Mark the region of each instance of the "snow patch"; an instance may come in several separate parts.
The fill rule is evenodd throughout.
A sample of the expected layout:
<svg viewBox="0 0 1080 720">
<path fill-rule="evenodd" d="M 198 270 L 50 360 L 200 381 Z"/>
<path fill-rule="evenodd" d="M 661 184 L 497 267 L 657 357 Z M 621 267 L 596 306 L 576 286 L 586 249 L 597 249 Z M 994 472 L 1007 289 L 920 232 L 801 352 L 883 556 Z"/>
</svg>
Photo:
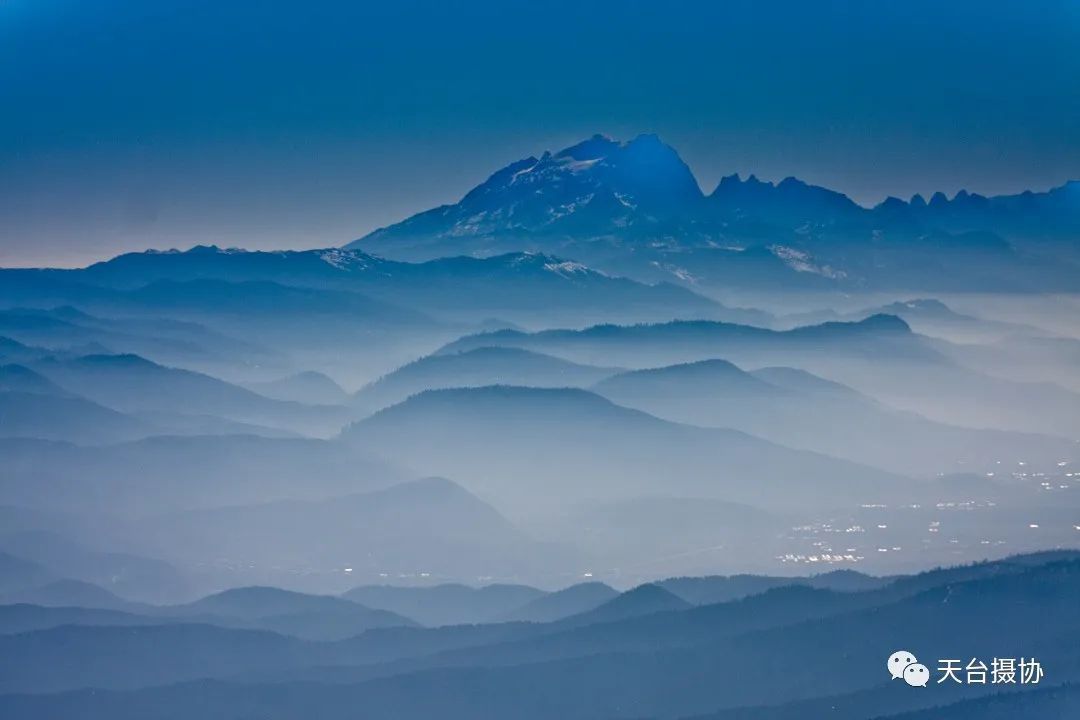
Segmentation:
<svg viewBox="0 0 1080 720">
<path fill-rule="evenodd" d="M 547 271 L 555 273 L 565 277 L 572 275 L 588 275 L 591 271 L 586 265 L 572 261 L 564 261 L 562 262 L 553 262 L 545 263 L 543 267 Z"/>
<path fill-rule="evenodd" d="M 833 269 L 829 266 L 815 264 L 812 257 L 808 252 L 781 245 L 772 245 L 768 249 L 789 267 L 797 272 L 811 273 L 832 279 L 841 279 L 847 276 L 845 272 Z"/>
<path fill-rule="evenodd" d="M 595 196 L 594 192 L 568 203 L 556 207 L 552 207 L 547 210 L 551 217 L 549 223 L 574 213 L 578 209 L 590 203 Z"/>
<path fill-rule="evenodd" d="M 518 171 L 513 174 L 510 179 L 510 183 L 512 184 L 517 181 L 518 178 L 522 176 L 532 172 L 540 163 L 535 163 L 529 167 Z"/>
<path fill-rule="evenodd" d="M 488 211 L 482 211 L 459 221 L 449 230 L 448 235 L 455 237 L 478 234 L 481 230 L 481 224 L 488 216 Z"/>
<path fill-rule="evenodd" d="M 319 259 L 337 269 L 345 271 L 350 271 L 358 269 L 366 269 L 369 265 L 367 256 L 347 250 L 339 249 L 328 249 L 318 253 Z"/>
<path fill-rule="evenodd" d="M 593 158 L 595 159 L 581 160 L 572 160 L 565 163 L 565 167 L 572 173 L 577 173 L 587 171 L 603 159 L 604 158 Z"/>
<path fill-rule="evenodd" d="M 657 261 L 652 261 L 652 265 L 658 269 L 671 274 L 680 280 L 689 284 L 698 284 L 698 278 L 685 268 L 679 266 L 668 264 L 663 264 Z"/>
</svg>

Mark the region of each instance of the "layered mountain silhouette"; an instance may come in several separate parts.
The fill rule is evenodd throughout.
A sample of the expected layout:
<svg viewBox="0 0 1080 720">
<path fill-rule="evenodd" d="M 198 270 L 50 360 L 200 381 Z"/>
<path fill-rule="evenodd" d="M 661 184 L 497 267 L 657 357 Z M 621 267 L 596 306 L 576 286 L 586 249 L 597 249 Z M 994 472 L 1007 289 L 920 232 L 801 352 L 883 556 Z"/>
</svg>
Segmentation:
<svg viewBox="0 0 1080 720">
<path fill-rule="evenodd" d="M 762 312 L 731 310 L 674 284 L 645 284 L 606 274 L 550 253 L 512 252 L 489 258 L 443 257 L 420 263 L 396 262 L 353 249 L 259 252 L 201 246 L 185 251 L 131 253 L 79 270 L 2 270 L 6 286 L 0 292 L 0 301 L 39 307 L 68 303 L 108 311 L 185 313 L 189 320 L 204 321 L 208 309 L 220 314 L 258 315 L 272 309 L 286 315 L 305 313 L 328 319 L 346 312 L 379 327 L 421 328 L 431 315 L 452 319 L 501 317 L 513 320 L 533 320 L 555 316 L 595 322 L 599 319 L 655 319 L 663 315 L 708 316 L 719 313 L 728 319 L 747 321 L 769 317 Z"/>
<path fill-rule="evenodd" d="M 868 362 L 898 364 L 942 365 L 948 362 L 938 349 L 910 330 L 909 326 L 896 316 L 875 315 L 857 322 L 830 322 L 780 331 L 753 326 L 713 321 L 673 321 L 665 323 L 626 325 L 599 325 L 577 330 L 560 329 L 531 332 L 516 330 L 497 330 L 463 337 L 439 349 L 439 353 L 459 353 L 481 347 L 512 347 L 548 354 L 586 364 L 615 366 L 637 369 L 719 358 L 747 365 L 807 365 Z"/>
<path fill-rule="evenodd" d="M 850 592 L 876 590 L 891 584 L 893 579 L 876 577 L 850 570 L 839 570 L 805 577 L 778 577 L 747 574 L 728 576 L 681 577 L 668 579 L 656 584 L 694 605 L 707 605 L 739 600 L 778 588 L 800 586 L 840 592 Z"/>
<path fill-rule="evenodd" d="M 228 367 L 238 362 L 268 362 L 274 356 L 269 350 L 251 343 L 242 342 L 198 323 L 163 317 L 104 317 L 90 314 L 67 304 L 55 305 L 48 301 L 49 307 L 16 307 L 0 311 L 0 333 L 41 348 L 37 353 L 24 353 L 22 361 L 45 354 L 56 354 L 59 349 L 82 354 L 136 354 L 168 364 L 173 363 L 210 368 Z M 77 291 L 56 298 L 76 302 L 86 299 L 85 293 L 94 294 L 89 288 L 83 288 L 83 294 Z M 23 288 L 28 299 L 37 300 L 31 283 Z M 44 290 L 52 284 L 42 276 L 45 284 L 37 289 Z M 141 316 L 147 309 L 138 310 Z M 18 281 L 14 293 L 18 294 Z"/>
<path fill-rule="evenodd" d="M 313 371 L 305 371 L 274 380 L 250 383 L 248 388 L 263 396 L 284 401 L 327 405 L 344 404 L 347 400 L 345 391 L 332 379 L 321 373 Z"/>
<path fill-rule="evenodd" d="M 526 623 L 429 629 L 384 627 L 341 642 L 306 642 L 274 633 L 202 624 L 165 624 L 154 626 L 56 626 L 0 637 L 4 670 L 0 706 L 6 718 L 58 717 L 74 713 L 87 718 L 183 718 L 195 711 L 213 717 L 292 717 L 302 711 L 343 718 L 360 706 L 375 718 L 447 718 L 549 717 L 553 711 L 569 718 L 627 717 L 626 706 L 658 717 L 795 718 L 827 713 L 848 720 L 925 711 L 927 717 L 946 717 L 955 707 L 969 713 L 1003 707 L 1033 717 L 1066 717 L 1076 698 L 1069 685 L 1080 672 L 1073 650 L 1078 630 L 1074 608 L 1078 569 L 1074 553 L 1017 558 L 896 579 L 876 589 L 841 592 L 797 586 L 779 587 L 735 601 L 691 607 L 655 586 L 632 589 L 602 607 L 649 609 L 582 624 L 582 615 L 547 624 Z M 1020 643 L 1056 676 L 1020 692 L 991 686 L 933 687 L 921 693 L 890 683 L 881 663 L 887 650 L 905 645 L 923 657 L 950 657 L 949 647 L 960 642 L 976 657 L 995 657 L 995 644 Z M 988 636 L 985 628 L 1005 612 L 1012 620 Z M 808 656 L 832 667 L 846 667 L 848 672 L 823 674 Z M 748 665 L 758 672 L 738 674 Z"/>
<path fill-rule="evenodd" d="M 0 551 L 0 593 L 6 593 L 40 585 L 52 579 L 53 575 L 49 570 L 38 563 L 16 556 L 6 552 Z"/>
<path fill-rule="evenodd" d="M 186 605 L 163 608 L 163 612 L 180 618 L 189 617 L 200 619 L 207 617 L 230 618 L 288 635 L 312 639 L 341 639 L 360 634 L 372 628 L 416 626 L 414 621 L 388 611 L 371 609 L 357 603 L 331 596 L 321 596 L 287 591 L 272 587 L 246 587 L 236 588 L 212 595 Z"/>
<path fill-rule="evenodd" d="M 10 362 L 21 362 L 31 358 L 39 357 L 43 351 L 35 349 L 6 336 L 0 336 L 0 355 L 6 360 Z"/>
<path fill-rule="evenodd" d="M 355 587 L 342 596 L 370 607 L 391 610 L 414 619 L 429 627 L 492 622 L 513 618 L 507 617 L 551 596 L 536 588 L 522 585 L 494 584 L 475 587 L 458 584 L 440 584 L 427 587 L 408 587 L 388 585 L 371 585 Z"/>
<path fill-rule="evenodd" d="M 672 420 L 705 426 L 734 428 L 790 446 L 809 448 L 905 474 L 932 475 L 946 468 L 967 471 L 994 471 L 1003 459 L 1019 457 L 1071 459 L 1076 453 L 1075 442 L 1064 438 L 991 430 L 977 430 L 931 421 L 913 413 L 897 411 L 850 388 L 795 368 L 769 367 L 748 373 L 721 359 L 617 374 L 602 381 L 591 389 L 617 403 Z"/>
<path fill-rule="evenodd" d="M 377 449 L 385 457 L 407 458 L 410 466 L 428 473 L 468 478 L 468 488 L 498 502 L 500 507 L 557 506 L 588 499 L 623 499 L 662 488 L 674 495 L 720 498 L 778 507 L 836 502 L 836 498 L 889 497 L 895 478 L 885 472 L 816 454 L 791 450 L 736 431 L 685 426 L 616 405 L 598 395 L 581 390 L 495 386 L 423 392 L 349 427 L 342 440 L 362 448 Z M 425 438 L 419 451 L 414 437 Z"/>
<path fill-rule="evenodd" d="M 164 258 L 156 280 L 154 272 L 139 273 L 139 263 L 133 263 L 128 283 L 84 276 L 93 268 L 72 270 L 0 270 L 0 305 L 34 307 L 35 313 L 18 312 L 25 323 L 8 331 L 14 340 L 33 346 L 43 323 L 56 330 L 41 338 L 41 344 L 63 351 L 66 356 L 137 354 L 162 364 L 250 379 L 256 367 L 266 380 L 300 370 L 321 370 L 348 379 L 343 369 L 368 379 L 416 356 L 415 344 L 428 345 L 430 336 L 450 339 L 461 333 L 425 313 L 344 289 L 311 286 L 296 282 L 287 269 L 272 280 L 243 280 L 244 272 L 228 280 L 228 266 L 212 276 L 185 277 L 184 266 L 172 268 L 172 260 L 190 253 L 139 253 L 154 270 L 157 258 Z M 326 360 L 332 349 L 340 354 L 344 348 L 355 352 L 355 358 L 339 367 Z M 55 313 L 71 305 L 104 323 Z M 84 339 L 94 347 L 72 347 L 66 336 Z M 229 253 L 211 247 L 204 252 L 213 258 L 231 257 Z M 303 361 L 317 357 L 322 366 Z M 199 247 L 189 252 L 198 256 L 205 251 Z M 178 325 L 182 330 L 163 332 Z"/>
<path fill-rule="evenodd" d="M 44 376 L 24 365 L 16 364 L 0 365 L 0 392 L 17 392 L 56 396 L 63 397 L 72 395 L 70 393 Z"/>
<path fill-rule="evenodd" d="M 16 634 L 68 625 L 101 626 L 148 625 L 160 624 L 161 620 L 157 617 L 116 610 L 81 607 L 51 607 L 43 605 L 24 603 L 0 604 L 0 634 L 5 635 Z"/>
<path fill-rule="evenodd" d="M 344 422 L 346 414 L 342 407 L 306 405 L 267 398 L 249 390 L 201 373 L 162 366 L 135 355 L 89 355 L 69 360 L 49 358 L 34 364 L 34 370 L 52 381 L 113 409 L 131 414 L 142 414 L 167 427 L 170 415 L 207 416 L 300 429 L 315 434 L 329 434 Z"/>
<path fill-rule="evenodd" d="M 601 582 L 585 582 L 536 598 L 500 618 L 507 621 L 544 622 L 551 622 L 573 616 L 580 617 L 613 601 L 619 594 L 616 590 Z"/>
<path fill-rule="evenodd" d="M 45 607 L 72 607 L 120 611 L 136 611 L 145 610 L 147 606 L 126 600 L 95 584 L 83 581 L 70 579 L 60 579 L 25 588 L 3 595 L 0 599 L 1 605 L 27 604 Z"/>
<path fill-rule="evenodd" d="M 416 628 L 414 621 L 384 610 L 374 610 L 341 598 L 292 592 L 272 587 L 249 587 L 235 588 L 182 605 L 153 605 L 125 601 L 94 586 L 73 581 L 58 581 L 44 586 L 3 597 L 5 604 L 0 605 L 0 634 L 12 635 L 67 626 L 104 627 L 144 627 L 170 625 L 206 624 L 229 629 L 265 629 L 287 637 L 328 641 L 350 638 L 376 628 Z"/>
<path fill-rule="evenodd" d="M 129 600 L 152 603 L 165 603 L 187 595 L 190 589 L 184 574 L 175 567 L 164 561 L 130 553 L 100 551 L 53 531 L 37 530 L 24 530 L 0 535 L 0 548 L 21 558 L 35 562 L 48 569 L 53 576 L 95 585 Z M 37 588 L 44 583 L 25 584 L 23 589 Z"/>
<path fill-rule="evenodd" d="M 558 358 L 517 348 L 516 347 L 479 347 L 459 353 L 445 353 L 426 356 L 404 366 L 361 389 L 354 397 L 354 406 L 372 412 L 394 404 L 422 391 L 445 388 L 505 385 L 551 388 L 584 387 L 617 373 L 620 369 L 598 367 L 571 362 Z"/>
<path fill-rule="evenodd" d="M 1051 333 L 1029 325 L 990 320 L 955 311 L 945 303 L 935 298 L 913 298 L 855 311 L 842 313 L 830 310 L 801 313 L 784 318 L 779 322 L 793 326 L 835 321 L 858 321 L 877 314 L 887 314 L 899 317 L 909 324 L 915 331 L 940 337 L 963 339 L 971 341 L 984 341 L 1019 336 L 1027 338 L 1044 337 Z"/>
<path fill-rule="evenodd" d="M 72 512 L 65 522 L 73 531 L 99 513 L 149 513 L 268 502 L 287 499 L 321 499 L 387 487 L 407 479 L 400 471 L 347 444 L 315 440 L 228 435 L 224 436 L 164 436 L 100 447 L 80 447 L 73 444 L 26 439 L 0 439 L 0 450 L 5 460 L 5 473 L 0 474 L 0 487 L 7 502 L 22 507 Z M 154 483 L 145 482 L 145 477 L 154 477 Z"/>
<path fill-rule="evenodd" d="M 622 142 L 596 136 L 574 146 L 510 164 L 455 203 L 421 213 L 345 247 L 259 253 L 213 246 L 131 253 L 78 269 L 0 269 L 0 718 L 371 718 L 375 720 L 798 718 L 1068 716 L 1080 681 L 1077 553 L 1064 549 L 986 562 L 1003 554 L 1075 546 L 1080 418 L 1077 185 L 994 199 L 962 193 L 862 207 L 841 194 L 791 178 L 775 182 L 729 175 L 706 193 L 674 150 L 653 135 Z M 1046 686 L 990 697 L 997 687 L 909 689 L 887 679 L 882 659 L 899 646 L 926 658 L 1035 654 L 1047 667 Z"/>
<path fill-rule="evenodd" d="M 0 416 L 0 436 L 74 442 L 78 444 L 107 444 L 164 434 L 251 434 L 272 437 L 299 436 L 289 426 L 314 434 L 328 434 L 346 418 L 346 409 L 275 401 L 200 373 L 163 367 L 135 356 L 102 355 L 63 357 L 43 353 L 32 364 L 34 368 L 14 364 L 0 367 L 0 402 L 5 410 Z M 66 385 L 61 387 L 42 372 Z"/>
<path fill-rule="evenodd" d="M 572 562 L 570 552 L 531 540 L 491 507 L 448 479 L 426 478 L 370 492 L 312 501 L 293 500 L 156 515 L 147 522 L 154 528 L 154 540 L 148 544 L 155 554 L 193 563 L 223 556 L 254 569 L 280 567 L 306 568 L 311 572 L 337 576 L 337 584 L 387 577 L 508 577 L 520 574 L 540 577 Z M 150 531 L 135 531 L 136 537 Z"/>
<path fill-rule="evenodd" d="M 154 434 L 156 427 L 82 398 L 48 393 L 35 393 L 0 391 L 0 437 L 27 438 L 76 442 L 82 444 L 95 444 L 126 441 Z"/>
<path fill-rule="evenodd" d="M 563 623 L 567 625 L 586 625 L 622 621 L 630 618 L 658 613 L 684 610 L 690 608 L 691 604 L 657 584 L 645 584 L 623 593 L 594 608 L 564 619 Z"/>
<path fill-rule="evenodd" d="M 1021 382 L 967 368 L 949 356 L 964 352 L 961 347 L 912 332 L 908 324 L 896 316 L 877 314 L 855 322 L 827 322 L 782 331 L 722 322 L 684 321 L 626 326 L 603 325 L 577 330 L 550 330 L 535 332 L 499 330 L 463 337 L 438 350 L 442 353 L 458 353 L 481 347 L 513 347 L 552 355 L 579 363 L 644 369 L 722 359 L 746 368 L 793 367 L 849 386 L 900 409 L 914 411 L 938 421 L 970 427 L 985 427 L 1056 435 L 1080 422 L 1080 399 L 1066 388 L 1049 382 Z"/>
</svg>

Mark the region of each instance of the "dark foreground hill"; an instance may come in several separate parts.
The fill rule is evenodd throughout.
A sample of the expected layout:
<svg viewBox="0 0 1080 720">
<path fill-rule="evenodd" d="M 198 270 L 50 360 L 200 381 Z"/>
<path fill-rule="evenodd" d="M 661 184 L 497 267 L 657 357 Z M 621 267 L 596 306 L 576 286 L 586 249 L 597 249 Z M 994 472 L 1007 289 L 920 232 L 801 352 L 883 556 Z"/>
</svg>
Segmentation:
<svg viewBox="0 0 1080 720">
<path fill-rule="evenodd" d="M 1080 632 L 1074 606 L 1080 590 L 1080 568 L 1074 556 L 1058 554 L 944 570 L 903 579 L 874 590 L 844 593 L 803 587 L 780 588 L 735 602 L 665 610 L 584 624 L 573 621 L 434 629 L 388 628 L 340 642 L 304 642 L 269 633 L 190 624 L 150 627 L 62 627 L 0 637 L 3 689 L 0 710 L 5 718 L 178 718 L 293 717 L 303 713 L 323 718 L 354 717 L 358 707 L 370 718 L 528 718 L 678 718 L 701 715 L 732 719 L 818 717 L 828 707 L 830 717 L 853 720 L 949 707 L 965 720 L 981 709 L 1001 713 L 1007 707 L 1035 718 L 1067 718 L 1076 693 L 1060 685 L 1080 679 L 1080 661 L 1074 651 Z M 1046 673 L 1035 695 L 989 697 L 1000 688 L 934 684 L 918 692 L 890 681 L 884 662 L 896 648 L 906 648 L 935 669 L 940 658 L 1037 657 Z M 399 653 L 379 656 L 396 644 Z"/>
</svg>

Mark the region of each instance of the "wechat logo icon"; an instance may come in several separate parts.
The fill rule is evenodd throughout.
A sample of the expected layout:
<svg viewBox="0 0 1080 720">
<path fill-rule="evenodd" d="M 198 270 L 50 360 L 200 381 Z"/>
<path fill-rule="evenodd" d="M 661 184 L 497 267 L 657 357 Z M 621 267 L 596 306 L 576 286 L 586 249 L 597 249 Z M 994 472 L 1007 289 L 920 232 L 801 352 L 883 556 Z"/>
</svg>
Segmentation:
<svg viewBox="0 0 1080 720">
<path fill-rule="evenodd" d="M 913 687 L 926 687 L 930 677 L 929 669 L 924 665 L 919 664 L 916 657 L 908 651 L 898 651 L 889 656 L 887 663 L 887 668 L 892 679 L 902 679 L 909 685 Z"/>
</svg>

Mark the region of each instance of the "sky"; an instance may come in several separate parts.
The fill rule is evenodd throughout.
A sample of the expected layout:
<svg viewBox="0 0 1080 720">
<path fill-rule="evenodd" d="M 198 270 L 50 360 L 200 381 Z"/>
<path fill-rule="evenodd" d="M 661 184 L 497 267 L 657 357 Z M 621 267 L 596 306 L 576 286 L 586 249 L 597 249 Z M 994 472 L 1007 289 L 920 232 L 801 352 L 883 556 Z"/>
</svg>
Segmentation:
<svg viewBox="0 0 1080 720">
<path fill-rule="evenodd" d="M 654 131 L 681 153 L 706 192 L 733 171 L 778 180 L 791 175 L 845 192 L 865 205 L 887 197 L 965 189 L 986 194 L 1048 189 L 1080 174 L 1080 0 L 845 0 L 401 0 L 373 2 L 336 0 L 0 0 L 0 266 L 81 265 L 126 251 L 208 244 L 254 248 L 306 248 L 341 244 L 428 207 L 455 201 L 492 172 L 515 159 L 563 147 L 598 132 L 625 139 Z"/>
</svg>

